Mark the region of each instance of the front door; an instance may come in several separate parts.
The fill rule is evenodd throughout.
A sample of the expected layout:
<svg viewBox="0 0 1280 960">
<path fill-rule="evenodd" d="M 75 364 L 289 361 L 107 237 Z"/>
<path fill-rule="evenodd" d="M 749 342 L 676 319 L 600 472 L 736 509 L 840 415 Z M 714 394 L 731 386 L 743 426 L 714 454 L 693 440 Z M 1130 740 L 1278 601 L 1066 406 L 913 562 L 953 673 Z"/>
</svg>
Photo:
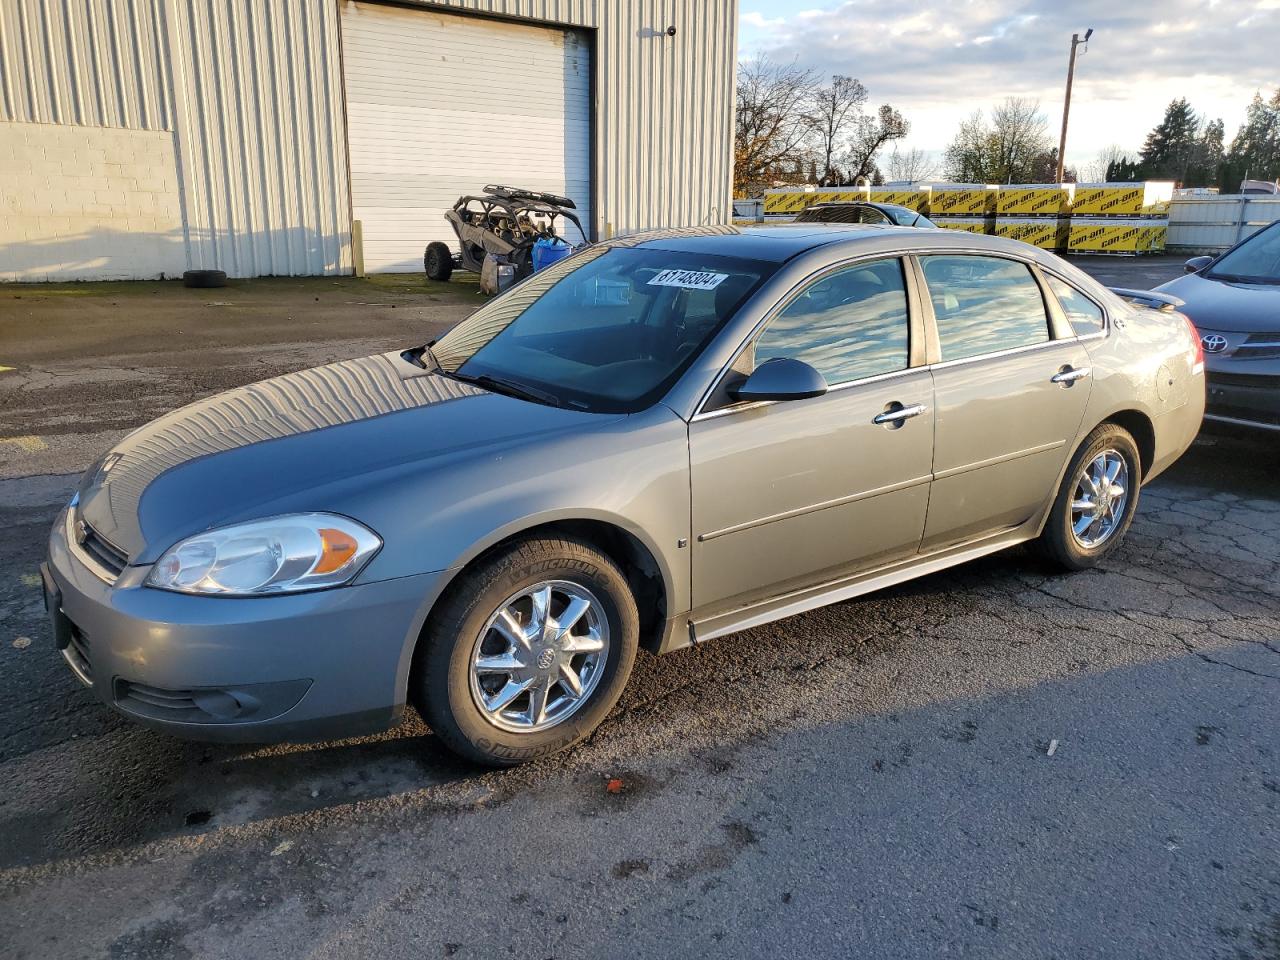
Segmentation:
<svg viewBox="0 0 1280 960">
<path fill-rule="evenodd" d="M 731 403 L 698 415 L 690 425 L 693 543 L 693 602 L 701 610 L 741 605 L 915 554 L 924 528 L 933 451 L 933 405 L 930 373 L 912 362 L 909 309 L 902 264 L 897 258 L 844 266 L 821 276 L 801 290 L 750 344 L 733 368 L 739 378 L 770 358 L 789 357 L 807 362 L 825 375 L 830 392 L 811 399 L 749 405 Z"/>
<path fill-rule="evenodd" d="M 1038 515 L 1054 493 L 1059 476 L 1081 422 L 1091 388 L 1090 361 L 1083 344 L 1069 331 L 1053 331 L 1040 284 L 1024 262 L 996 257 L 947 254 L 919 258 L 935 317 L 941 361 L 933 367 L 936 413 L 934 477 L 922 550 L 941 549 L 964 541 L 1010 529 Z M 1054 339 L 1055 332 L 1068 334 L 1064 339 Z"/>
</svg>

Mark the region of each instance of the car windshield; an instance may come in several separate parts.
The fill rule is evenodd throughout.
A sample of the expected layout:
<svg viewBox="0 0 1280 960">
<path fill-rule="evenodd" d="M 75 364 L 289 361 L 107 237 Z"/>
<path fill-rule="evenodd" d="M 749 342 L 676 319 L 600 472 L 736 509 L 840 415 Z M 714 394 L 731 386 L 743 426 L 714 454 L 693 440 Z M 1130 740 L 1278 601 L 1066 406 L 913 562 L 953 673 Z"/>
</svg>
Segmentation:
<svg viewBox="0 0 1280 960">
<path fill-rule="evenodd" d="M 1207 275 L 1212 278 L 1251 283 L 1280 283 L 1280 226 L 1274 226 L 1259 232 L 1225 255 L 1213 266 Z"/>
<path fill-rule="evenodd" d="M 671 250 L 604 245 L 591 248 L 541 271 L 489 303 L 432 345 L 431 353 L 442 374 L 531 400 L 599 412 L 634 412 L 650 405 L 665 393 L 748 296 L 776 269 L 776 264 Z"/>
</svg>

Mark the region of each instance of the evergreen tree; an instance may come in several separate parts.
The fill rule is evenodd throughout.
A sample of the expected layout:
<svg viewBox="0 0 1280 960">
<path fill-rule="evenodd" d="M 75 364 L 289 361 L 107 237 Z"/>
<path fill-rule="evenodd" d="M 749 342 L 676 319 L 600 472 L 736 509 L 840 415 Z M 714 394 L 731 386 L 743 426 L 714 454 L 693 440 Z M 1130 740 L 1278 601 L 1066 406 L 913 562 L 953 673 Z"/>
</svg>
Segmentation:
<svg viewBox="0 0 1280 960">
<path fill-rule="evenodd" d="M 1140 179 L 1140 165 L 1138 161 L 1127 156 L 1123 156 L 1108 162 L 1104 179 L 1108 182 L 1131 182 Z"/>
<path fill-rule="evenodd" d="M 1220 118 L 1206 123 L 1202 132 L 1197 141 L 1184 182 L 1184 186 L 1200 187 L 1217 185 L 1225 155 L 1224 138 L 1224 123 Z"/>
<path fill-rule="evenodd" d="M 1221 185 L 1224 190 L 1235 191 L 1242 179 L 1280 180 L 1280 87 L 1268 101 L 1256 92 L 1247 111 L 1245 120 L 1232 142 L 1222 169 L 1223 181 Z"/>
<path fill-rule="evenodd" d="M 1140 154 L 1142 178 L 1174 180 L 1184 184 L 1200 150 L 1201 131 L 1199 119 L 1185 98 L 1177 98 L 1168 105 L 1162 120 L 1147 136 Z"/>
</svg>

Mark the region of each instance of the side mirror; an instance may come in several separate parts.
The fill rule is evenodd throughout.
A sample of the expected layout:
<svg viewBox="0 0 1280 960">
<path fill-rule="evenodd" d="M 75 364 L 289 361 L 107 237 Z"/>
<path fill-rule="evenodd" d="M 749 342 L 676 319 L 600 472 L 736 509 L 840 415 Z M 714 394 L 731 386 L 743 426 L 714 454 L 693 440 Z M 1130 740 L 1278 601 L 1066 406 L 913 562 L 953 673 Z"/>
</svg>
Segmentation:
<svg viewBox="0 0 1280 960">
<path fill-rule="evenodd" d="M 807 363 L 791 358 L 776 358 L 767 361 L 756 368 L 748 378 L 730 392 L 734 400 L 751 402 L 796 400 L 820 396 L 828 392 L 828 386 L 822 374 Z"/>
<path fill-rule="evenodd" d="M 1202 255 L 1188 259 L 1183 266 L 1186 273 L 1197 273 L 1204 269 L 1213 261 L 1214 257 Z"/>
</svg>

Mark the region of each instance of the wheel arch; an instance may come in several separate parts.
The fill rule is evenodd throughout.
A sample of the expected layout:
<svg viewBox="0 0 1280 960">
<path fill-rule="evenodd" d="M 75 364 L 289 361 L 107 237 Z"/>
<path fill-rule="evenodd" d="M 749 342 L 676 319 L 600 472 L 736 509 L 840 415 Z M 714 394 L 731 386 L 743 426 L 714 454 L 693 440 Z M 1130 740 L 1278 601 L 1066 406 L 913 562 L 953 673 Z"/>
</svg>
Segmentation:
<svg viewBox="0 0 1280 960">
<path fill-rule="evenodd" d="M 640 620 L 640 647 L 651 652 L 658 652 L 673 603 L 672 571 L 663 563 L 655 546 L 641 534 L 614 517 L 571 515 L 533 518 L 505 527 L 472 547 L 449 568 L 447 581 L 441 586 L 425 618 L 415 645 L 420 644 L 432 614 L 455 586 L 462 575 L 517 541 L 544 535 L 567 536 L 584 542 L 598 549 L 613 561 L 623 573 L 635 597 Z"/>
<path fill-rule="evenodd" d="M 1143 480 L 1145 481 L 1155 461 L 1156 451 L 1155 425 L 1148 415 L 1137 409 L 1129 408 L 1116 411 L 1104 418 L 1098 425 L 1105 423 L 1112 423 L 1126 430 L 1133 438 L 1138 449 Z"/>
</svg>

